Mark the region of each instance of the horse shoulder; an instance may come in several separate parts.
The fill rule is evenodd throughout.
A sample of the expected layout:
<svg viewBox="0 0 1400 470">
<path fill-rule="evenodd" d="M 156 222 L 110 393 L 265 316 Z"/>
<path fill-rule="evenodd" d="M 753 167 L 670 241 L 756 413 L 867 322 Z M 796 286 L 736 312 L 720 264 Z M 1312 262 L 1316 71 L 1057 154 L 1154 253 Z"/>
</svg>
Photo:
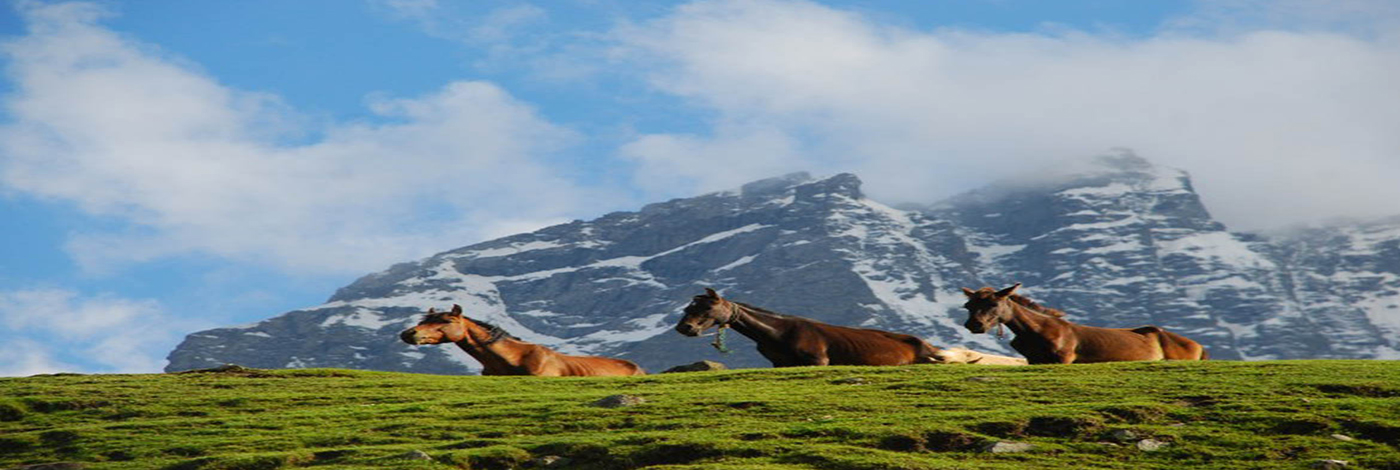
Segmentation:
<svg viewBox="0 0 1400 470">
<path fill-rule="evenodd" d="M 571 375 L 566 372 L 572 367 L 566 356 L 543 346 L 532 345 L 532 349 L 522 356 L 521 365 L 529 370 L 530 375 L 551 376 Z"/>
<path fill-rule="evenodd" d="M 830 342 L 834 339 L 845 339 L 845 333 L 830 326 L 804 322 L 803 324 L 790 330 L 786 338 L 793 352 L 804 355 L 814 355 L 825 354 Z"/>
<path fill-rule="evenodd" d="M 1061 363 L 1064 352 L 1058 344 L 1050 338 L 1037 335 L 1028 335 L 1022 334 L 1014 337 L 1010 343 L 1013 349 L 1026 358 L 1030 364 L 1044 364 Z"/>
</svg>

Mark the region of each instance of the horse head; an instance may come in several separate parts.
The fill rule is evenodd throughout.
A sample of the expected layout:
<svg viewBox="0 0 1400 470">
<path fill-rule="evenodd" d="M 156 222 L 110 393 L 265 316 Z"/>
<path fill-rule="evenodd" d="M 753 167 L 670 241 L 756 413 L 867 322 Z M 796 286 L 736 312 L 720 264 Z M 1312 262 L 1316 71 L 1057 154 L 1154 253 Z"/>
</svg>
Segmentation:
<svg viewBox="0 0 1400 470">
<path fill-rule="evenodd" d="M 990 287 L 984 287 L 976 291 L 963 287 L 963 291 L 969 300 L 963 305 L 969 311 L 969 316 L 964 325 L 969 331 L 978 334 L 987 332 L 997 325 L 1010 320 L 1013 312 L 1011 305 L 1002 301 L 1009 297 L 1022 284 L 1018 283 L 1010 287 L 997 291 Z"/>
<path fill-rule="evenodd" d="M 453 343 L 469 338 L 468 329 L 471 322 L 464 316 L 460 305 L 454 304 L 451 312 L 438 312 L 430 308 L 423 320 L 415 326 L 404 331 L 400 334 L 400 338 L 406 343 L 416 345 L 430 344 Z"/>
<path fill-rule="evenodd" d="M 932 356 L 935 363 L 947 364 L 956 363 L 966 364 L 971 363 L 975 363 L 982 359 L 982 354 L 976 351 L 962 348 L 944 348 L 935 352 Z"/>
<path fill-rule="evenodd" d="M 677 332 L 687 336 L 697 336 L 707 329 L 717 326 L 725 326 L 734 319 L 735 314 L 734 310 L 735 306 L 730 302 L 720 297 L 718 293 L 710 288 L 706 288 L 706 294 L 694 296 L 692 302 L 684 308 L 684 315 L 676 327 Z"/>
</svg>

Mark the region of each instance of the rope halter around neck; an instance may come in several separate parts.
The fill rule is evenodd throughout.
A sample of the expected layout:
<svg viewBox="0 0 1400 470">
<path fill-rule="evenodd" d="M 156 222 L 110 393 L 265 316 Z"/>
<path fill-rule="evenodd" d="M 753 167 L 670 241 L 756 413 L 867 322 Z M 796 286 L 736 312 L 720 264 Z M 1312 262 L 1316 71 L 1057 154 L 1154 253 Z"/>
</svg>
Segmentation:
<svg viewBox="0 0 1400 470">
<path fill-rule="evenodd" d="M 725 301 L 729 306 L 729 310 L 730 314 L 728 319 L 718 325 L 714 340 L 710 345 L 723 354 L 728 354 L 733 352 L 725 346 L 725 333 L 731 323 L 735 320 L 738 315 L 738 306 L 730 302 Z"/>
</svg>

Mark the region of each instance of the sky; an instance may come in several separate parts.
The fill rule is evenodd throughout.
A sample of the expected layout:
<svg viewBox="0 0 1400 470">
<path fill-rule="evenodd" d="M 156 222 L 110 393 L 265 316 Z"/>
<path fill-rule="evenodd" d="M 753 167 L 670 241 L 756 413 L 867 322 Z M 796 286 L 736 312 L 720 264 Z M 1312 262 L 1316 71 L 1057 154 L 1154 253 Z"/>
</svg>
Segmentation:
<svg viewBox="0 0 1400 470">
<path fill-rule="evenodd" d="M 121 373 L 159 371 L 182 336 L 199 329 L 244 324 L 324 302 L 338 287 L 391 265 L 489 239 L 797 171 L 860 175 L 869 196 L 886 203 L 931 203 L 966 190 L 1125 146 L 1159 165 L 1187 170 L 1212 213 L 1235 230 L 1263 230 L 1400 214 L 1400 2 L 1385 0 L 1064 0 L 857 1 L 707 0 L 680 2 L 361 0 L 248 1 L 176 0 L 61 2 L 20 0 L 0 9 L 0 377 L 58 372 Z"/>
</svg>

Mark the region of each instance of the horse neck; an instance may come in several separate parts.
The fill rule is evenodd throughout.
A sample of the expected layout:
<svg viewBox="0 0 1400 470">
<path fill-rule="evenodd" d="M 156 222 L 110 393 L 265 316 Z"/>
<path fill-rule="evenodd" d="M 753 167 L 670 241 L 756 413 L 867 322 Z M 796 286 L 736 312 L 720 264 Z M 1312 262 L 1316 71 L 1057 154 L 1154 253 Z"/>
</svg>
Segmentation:
<svg viewBox="0 0 1400 470">
<path fill-rule="evenodd" d="M 1019 335 L 1025 333 L 1038 334 L 1049 326 L 1049 324 L 1059 320 L 1050 316 L 1035 312 L 1028 308 L 1008 299 L 1003 301 L 1012 309 L 1011 318 L 1003 322 L 1006 326 L 1012 330 L 1013 334 Z"/>
<path fill-rule="evenodd" d="M 455 342 L 458 347 L 482 364 L 484 369 L 493 370 L 499 370 L 519 368 L 524 350 L 533 345 L 508 337 L 502 337 L 485 346 L 476 346 L 490 340 L 491 332 L 473 323 L 467 330 L 468 338 Z"/>
<path fill-rule="evenodd" d="M 762 312 L 740 304 L 731 302 L 734 314 L 729 324 L 734 330 L 755 341 L 760 343 L 778 341 L 782 333 L 789 328 L 792 320 L 768 313 Z"/>
</svg>

